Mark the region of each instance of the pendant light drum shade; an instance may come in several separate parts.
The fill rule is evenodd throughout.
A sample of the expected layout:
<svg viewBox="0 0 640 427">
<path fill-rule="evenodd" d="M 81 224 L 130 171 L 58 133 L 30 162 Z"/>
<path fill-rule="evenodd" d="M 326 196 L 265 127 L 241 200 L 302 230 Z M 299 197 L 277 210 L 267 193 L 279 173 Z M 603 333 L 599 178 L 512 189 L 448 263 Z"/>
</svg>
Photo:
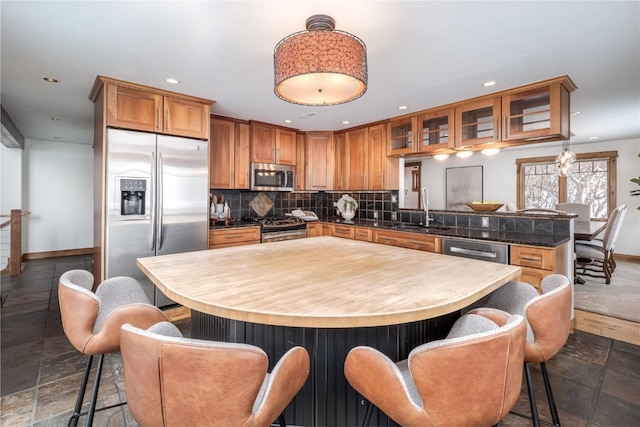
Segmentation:
<svg viewBox="0 0 640 427">
<path fill-rule="evenodd" d="M 318 106 L 335 105 L 352 101 L 363 95 L 367 89 L 367 71 L 366 46 L 358 37 L 335 29 L 335 21 L 327 15 L 314 15 L 307 20 L 306 26 L 307 30 L 292 34 L 282 40 L 276 45 L 274 53 L 275 94 L 285 101 L 297 104 Z"/>
</svg>

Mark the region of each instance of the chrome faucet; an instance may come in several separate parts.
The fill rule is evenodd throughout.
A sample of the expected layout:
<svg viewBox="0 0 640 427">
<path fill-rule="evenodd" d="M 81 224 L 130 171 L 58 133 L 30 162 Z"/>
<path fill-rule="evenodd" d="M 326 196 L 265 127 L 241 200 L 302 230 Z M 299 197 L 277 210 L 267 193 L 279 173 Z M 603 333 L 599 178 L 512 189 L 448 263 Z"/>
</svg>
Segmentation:
<svg viewBox="0 0 640 427">
<path fill-rule="evenodd" d="M 429 222 L 433 220 L 429 217 L 429 201 L 428 192 L 426 187 L 422 187 L 422 202 L 423 208 L 425 212 L 425 226 L 427 227 L 429 226 Z"/>
</svg>

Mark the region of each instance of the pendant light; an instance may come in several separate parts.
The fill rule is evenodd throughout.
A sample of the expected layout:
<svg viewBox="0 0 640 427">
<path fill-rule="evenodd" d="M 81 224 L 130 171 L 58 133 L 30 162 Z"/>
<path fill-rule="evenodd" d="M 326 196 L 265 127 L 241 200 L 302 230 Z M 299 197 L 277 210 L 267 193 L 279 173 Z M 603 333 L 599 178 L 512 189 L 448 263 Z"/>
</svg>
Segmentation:
<svg viewBox="0 0 640 427">
<path fill-rule="evenodd" d="M 275 92 L 278 97 L 290 103 L 313 106 L 325 106 L 346 103 L 356 99 L 366 93 L 368 80 L 366 50 L 364 42 L 354 35 L 335 29 L 335 22 L 332 17 L 325 15 L 314 15 L 306 20 L 306 30 L 289 35 L 277 44 L 274 51 Z"/>
<path fill-rule="evenodd" d="M 568 140 L 563 142 L 563 151 L 557 156 L 555 160 L 556 168 L 558 176 L 563 176 L 565 177 L 571 175 L 574 164 L 576 160 L 576 155 L 570 149 L 570 144 Z"/>
</svg>

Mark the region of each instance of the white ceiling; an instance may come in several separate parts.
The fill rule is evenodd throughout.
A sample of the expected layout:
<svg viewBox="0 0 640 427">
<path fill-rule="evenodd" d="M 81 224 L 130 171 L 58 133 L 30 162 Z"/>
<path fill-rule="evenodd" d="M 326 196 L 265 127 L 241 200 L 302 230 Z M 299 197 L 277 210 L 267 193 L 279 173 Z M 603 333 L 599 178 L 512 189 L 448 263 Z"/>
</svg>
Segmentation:
<svg viewBox="0 0 640 427">
<path fill-rule="evenodd" d="M 213 114 L 285 125 L 284 119 L 292 119 L 291 127 L 302 130 L 340 130 L 561 75 L 568 74 L 578 87 L 571 97 L 571 110 L 581 112 L 571 121 L 572 143 L 584 142 L 588 136 L 597 136 L 602 140 L 640 138 L 640 1 L 515 1 L 511 2 L 461 1 L 187 1 L 177 2 L 103 1 L 1 1 L 1 103 L 26 138 L 92 144 L 93 105 L 87 97 L 97 74 L 214 100 Z M 273 50 L 277 42 L 293 32 L 303 30 L 308 16 L 322 13 L 334 17 L 336 28 L 356 35 L 367 44 L 369 80 L 367 93 L 353 103 L 315 108 L 289 104 L 276 97 L 273 91 Z M 45 75 L 59 79 L 58 85 L 43 82 Z M 164 82 L 169 76 L 181 81 L 177 86 Z M 492 79 L 498 84 L 486 89 L 481 84 Z M 297 118 L 308 112 L 318 113 L 309 119 Z M 408 105 L 408 110 L 398 111 L 398 105 Z"/>
</svg>

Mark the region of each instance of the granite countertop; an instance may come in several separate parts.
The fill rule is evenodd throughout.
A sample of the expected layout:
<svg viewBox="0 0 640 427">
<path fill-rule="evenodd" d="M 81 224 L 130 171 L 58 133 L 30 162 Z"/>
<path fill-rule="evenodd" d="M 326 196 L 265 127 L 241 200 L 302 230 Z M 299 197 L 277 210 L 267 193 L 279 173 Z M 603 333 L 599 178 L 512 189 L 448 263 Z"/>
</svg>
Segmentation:
<svg viewBox="0 0 640 427">
<path fill-rule="evenodd" d="M 260 224 L 253 221 L 241 220 L 230 220 L 226 226 L 224 222 L 218 222 L 214 224 L 210 219 L 209 226 L 209 230 L 224 229 L 240 227 L 260 227 Z"/>
<path fill-rule="evenodd" d="M 320 218 L 320 222 L 326 222 L 372 228 L 416 233 L 434 235 L 445 237 L 470 239 L 491 241 L 512 244 L 518 244 L 549 247 L 555 247 L 569 241 L 570 237 L 561 237 L 549 234 L 529 233 L 523 233 L 515 231 L 496 231 L 445 226 L 437 224 L 432 225 L 428 228 L 421 227 L 416 225 L 406 224 L 395 221 L 372 220 L 354 219 L 350 221 L 333 218 Z"/>
</svg>

